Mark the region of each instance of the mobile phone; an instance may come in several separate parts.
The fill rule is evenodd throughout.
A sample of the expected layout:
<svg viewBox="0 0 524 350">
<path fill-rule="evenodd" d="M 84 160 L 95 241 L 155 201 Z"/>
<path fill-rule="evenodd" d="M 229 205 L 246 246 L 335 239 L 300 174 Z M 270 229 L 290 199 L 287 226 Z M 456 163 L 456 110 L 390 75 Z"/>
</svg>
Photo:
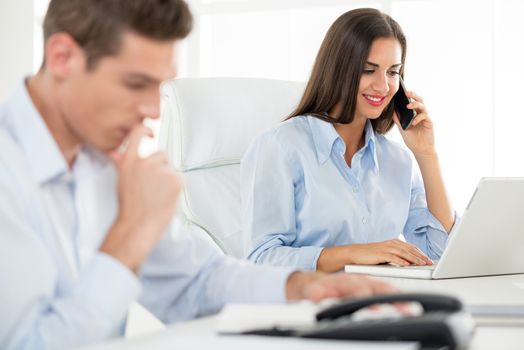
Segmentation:
<svg viewBox="0 0 524 350">
<path fill-rule="evenodd" d="M 399 75 L 399 88 L 394 97 L 394 101 L 395 109 L 399 118 L 401 126 L 404 130 L 408 129 L 416 115 L 416 111 L 407 108 L 407 106 L 411 101 L 406 95 L 405 91 L 406 91 L 402 78 Z"/>
</svg>

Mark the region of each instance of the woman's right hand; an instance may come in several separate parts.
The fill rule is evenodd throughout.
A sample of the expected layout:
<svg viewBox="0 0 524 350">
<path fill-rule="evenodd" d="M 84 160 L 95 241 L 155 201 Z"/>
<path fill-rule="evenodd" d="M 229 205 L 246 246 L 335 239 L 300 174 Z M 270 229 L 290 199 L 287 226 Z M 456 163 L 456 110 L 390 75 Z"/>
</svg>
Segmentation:
<svg viewBox="0 0 524 350">
<path fill-rule="evenodd" d="M 416 265 L 433 265 L 432 261 L 416 246 L 402 241 L 398 239 L 393 239 L 382 242 L 362 244 L 356 244 L 333 247 L 324 248 L 319 257 L 317 263 L 317 271 L 332 272 L 342 270 L 347 264 L 371 265 L 389 263 L 401 266 Z"/>
</svg>

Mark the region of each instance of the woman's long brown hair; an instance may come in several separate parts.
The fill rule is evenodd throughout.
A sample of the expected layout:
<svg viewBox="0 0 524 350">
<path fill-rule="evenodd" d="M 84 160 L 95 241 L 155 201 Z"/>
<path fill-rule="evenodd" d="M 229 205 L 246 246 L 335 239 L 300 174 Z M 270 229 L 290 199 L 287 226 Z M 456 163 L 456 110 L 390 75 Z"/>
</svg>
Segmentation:
<svg viewBox="0 0 524 350">
<path fill-rule="evenodd" d="M 310 115 L 331 123 L 349 124 L 353 121 L 356 105 L 360 80 L 371 46 L 375 39 L 382 38 L 394 38 L 398 40 L 402 49 L 402 65 L 405 61 L 406 51 L 406 39 L 398 23 L 389 16 L 375 9 L 361 8 L 344 13 L 332 24 L 325 37 L 316 58 L 312 72 L 299 105 L 286 119 L 302 115 Z M 380 117 L 371 121 L 374 131 L 383 134 L 390 130 L 394 123 L 392 119 L 394 107 L 392 100 L 384 110 Z M 341 103 L 341 114 L 336 118 L 331 117 L 327 114 L 337 103 Z M 401 71 L 403 77 L 403 66 L 403 65 Z"/>
</svg>

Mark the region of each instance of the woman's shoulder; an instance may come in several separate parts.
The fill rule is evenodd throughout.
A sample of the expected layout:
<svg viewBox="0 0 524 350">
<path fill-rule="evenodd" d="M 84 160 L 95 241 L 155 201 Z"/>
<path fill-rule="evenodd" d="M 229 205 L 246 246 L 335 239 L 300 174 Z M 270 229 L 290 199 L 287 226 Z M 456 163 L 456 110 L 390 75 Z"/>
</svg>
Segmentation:
<svg viewBox="0 0 524 350">
<path fill-rule="evenodd" d="M 247 169 L 252 168 L 257 164 L 265 164 L 269 161 L 273 169 L 280 167 L 284 167 L 292 170 L 294 176 L 298 177 L 301 171 L 304 160 L 310 158 L 314 152 L 310 140 L 310 130 L 306 119 L 299 117 L 295 117 L 288 120 L 283 121 L 264 131 L 254 138 L 244 155 L 241 161 L 243 168 Z"/>
<path fill-rule="evenodd" d="M 296 135 L 303 136 L 304 134 L 309 132 L 309 125 L 307 121 L 308 116 L 298 116 L 285 120 L 272 127 L 272 129 L 274 132 L 275 136 L 280 138 L 292 136 Z"/>
<path fill-rule="evenodd" d="M 377 145 L 377 152 L 387 157 L 393 157 L 399 160 L 404 160 L 411 163 L 411 156 L 407 146 L 403 143 L 394 139 L 390 136 L 388 136 L 381 134 L 376 134 L 375 137 Z"/>
<path fill-rule="evenodd" d="M 274 143 L 284 148 L 290 149 L 297 147 L 302 147 L 306 143 L 308 143 L 311 137 L 311 130 L 306 116 L 297 116 L 279 123 L 259 134 L 255 139 L 257 142 L 266 143 Z"/>
</svg>

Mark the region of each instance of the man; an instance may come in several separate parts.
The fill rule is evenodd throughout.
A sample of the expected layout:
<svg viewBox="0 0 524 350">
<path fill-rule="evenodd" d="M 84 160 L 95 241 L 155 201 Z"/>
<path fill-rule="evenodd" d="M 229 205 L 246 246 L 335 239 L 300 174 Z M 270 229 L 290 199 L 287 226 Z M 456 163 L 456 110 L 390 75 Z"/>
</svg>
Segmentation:
<svg viewBox="0 0 524 350">
<path fill-rule="evenodd" d="M 225 256 L 205 237 L 189 231 L 172 217 L 182 185 L 180 179 L 169 167 L 165 155 L 160 152 L 143 158 L 136 154 L 140 139 L 152 133 L 142 125 L 144 118 L 159 118 L 159 83 L 173 76 L 173 53 L 178 41 L 189 33 L 192 19 L 186 3 L 180 0 L 51 0 L 44 22 L 45 61 L 37 75 L 24 81 L 0 110 L 0 276 L 2 283 L 0 290 L 0 347 L 21 349 L 70 348 L 109 338 L 121 333 L 129 304 L 137 299 L 166 323 L 216 312 L 227 302 L 281 302 L 294 299 L 320 300 L 327 297 L 362 296 L 391 291 L 388 285 L 359 276 L 296 272 L 264 266 L 257 266 Z"/>
</svg>

